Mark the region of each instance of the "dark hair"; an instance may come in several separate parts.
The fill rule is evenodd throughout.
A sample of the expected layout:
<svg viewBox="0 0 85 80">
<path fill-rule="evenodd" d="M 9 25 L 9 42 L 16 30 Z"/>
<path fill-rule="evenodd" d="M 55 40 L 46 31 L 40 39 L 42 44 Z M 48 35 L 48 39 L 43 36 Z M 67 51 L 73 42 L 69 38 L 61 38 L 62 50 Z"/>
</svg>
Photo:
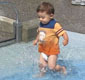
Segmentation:
<svg viewBox="0 0 85 80">
<path fill-rule="evenodd" d="M 42 12 L 46 11 L 47 14 L 54 14 L 54 10 L 55 12 L 53 5 L 48 2 L 44 2 L 42 3 L 38 6 L 36 11 L 38 12 Z"/>
</svg>

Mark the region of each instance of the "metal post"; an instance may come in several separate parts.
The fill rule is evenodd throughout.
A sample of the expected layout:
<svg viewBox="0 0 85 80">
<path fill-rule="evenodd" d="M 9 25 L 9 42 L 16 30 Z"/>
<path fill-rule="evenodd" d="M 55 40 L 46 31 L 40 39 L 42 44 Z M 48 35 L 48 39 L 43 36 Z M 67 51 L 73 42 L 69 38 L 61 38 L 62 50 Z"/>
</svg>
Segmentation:
<svg viewBox="0 0 85 80">
<path fill-rule="evenodd" d="M 16 23 L 18 22 L 14 22 L 13 25 L 14 25 L 14 29 L 16 40 L 16 42 L 21 42 L 22 40 L 22 24 L 20 22 Z"/>
</svg>

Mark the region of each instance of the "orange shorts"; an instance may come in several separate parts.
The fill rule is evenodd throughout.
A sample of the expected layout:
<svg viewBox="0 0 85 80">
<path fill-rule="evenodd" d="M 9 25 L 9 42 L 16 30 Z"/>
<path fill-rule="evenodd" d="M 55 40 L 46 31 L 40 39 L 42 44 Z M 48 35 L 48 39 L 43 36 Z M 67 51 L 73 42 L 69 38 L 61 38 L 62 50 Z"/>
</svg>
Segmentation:
<svg viewBox="0 0 85 80">
<path fill-rule="evenodd" d="M 58 55 L 60 52 L 59 45 L 54 44 L 56 45 L 49 45 L 43 44 L 39 44 L 38 51 L 41 53 L 42 52 L 49 56 L 50 55 Z"/>
</svg>

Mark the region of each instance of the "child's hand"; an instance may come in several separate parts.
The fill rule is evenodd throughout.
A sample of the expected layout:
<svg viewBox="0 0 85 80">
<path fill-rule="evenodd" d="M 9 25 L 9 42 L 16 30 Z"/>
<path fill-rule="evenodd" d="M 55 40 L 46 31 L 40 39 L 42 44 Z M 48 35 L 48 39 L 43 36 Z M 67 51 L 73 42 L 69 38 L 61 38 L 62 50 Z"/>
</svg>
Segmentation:
<svg viewBox="0 0 85 80">
<path fill-rule="evenodd" d="M 39 41 L 35 40 L 33 41 L 33 45 L 37 45 L 37 42 Z"/>
<path fill-rule="evenodd" d="M 68 40 L 64 40 L 63 43 L 64 47 L 65 46 L 68 44 Z"/>
</svg>

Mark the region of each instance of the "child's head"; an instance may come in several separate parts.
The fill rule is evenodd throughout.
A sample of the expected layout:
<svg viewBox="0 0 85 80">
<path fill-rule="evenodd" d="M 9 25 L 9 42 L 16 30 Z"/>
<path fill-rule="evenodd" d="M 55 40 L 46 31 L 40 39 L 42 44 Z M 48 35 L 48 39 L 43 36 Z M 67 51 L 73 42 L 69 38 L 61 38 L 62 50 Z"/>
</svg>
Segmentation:
<svg viewBox="0 0 85 80">
<path fill-rule="evenodd" d="M 54 14 L 54 7 L 52 6 L 53 5 L 47 2 L 44 2 L 40 4 L 37 8 L 37 12 L 40 20 L 43 24 L 47 24 L 52 18 L 53 20 Z"/>
</svg>

